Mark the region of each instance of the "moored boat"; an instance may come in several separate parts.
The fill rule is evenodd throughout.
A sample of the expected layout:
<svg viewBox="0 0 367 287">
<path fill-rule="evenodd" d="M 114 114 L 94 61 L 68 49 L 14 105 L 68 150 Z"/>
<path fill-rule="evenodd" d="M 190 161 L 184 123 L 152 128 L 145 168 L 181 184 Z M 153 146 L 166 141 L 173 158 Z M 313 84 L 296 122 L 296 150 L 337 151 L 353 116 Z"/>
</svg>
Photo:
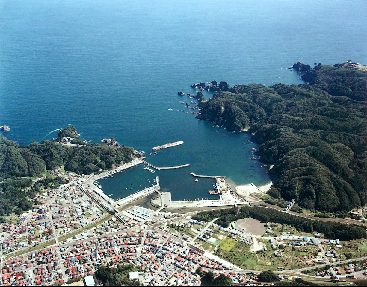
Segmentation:
<svg viewBox="0 0 367 287">
<path fill-rule="evenodd" d="M 10 131 L 10 127 L 6 125 L 2 125 L 1 127 L 0 125 L 0 130 L 4 132 L 9 132 Z"/>
</svg>

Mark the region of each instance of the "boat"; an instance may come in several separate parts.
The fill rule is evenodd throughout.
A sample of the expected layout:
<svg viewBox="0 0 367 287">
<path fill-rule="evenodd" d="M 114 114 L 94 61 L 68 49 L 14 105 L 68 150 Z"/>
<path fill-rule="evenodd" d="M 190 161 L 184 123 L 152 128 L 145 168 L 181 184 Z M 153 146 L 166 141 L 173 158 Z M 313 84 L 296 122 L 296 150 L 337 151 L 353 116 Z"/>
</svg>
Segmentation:
<svg viewBox="0 0 367 287">
<path fill-rule="evenodd" d="M 209 190 L 209 194 L 213 195 L 217 195 L 221 193 L 218 191 L 213 190 Z"/>
<path fill-rule="evenodd" d="M 196 179 L 195 178 L 195 182 L 198 182 L 200 180 Z"/>
<path fill-rule="evenodd" d="M 0 130 L 4 132 L 9 132 L 10 131 L 10 127 L 6 125 L 2 125 L 1 127 L 0 125 Z"/>
</svg>

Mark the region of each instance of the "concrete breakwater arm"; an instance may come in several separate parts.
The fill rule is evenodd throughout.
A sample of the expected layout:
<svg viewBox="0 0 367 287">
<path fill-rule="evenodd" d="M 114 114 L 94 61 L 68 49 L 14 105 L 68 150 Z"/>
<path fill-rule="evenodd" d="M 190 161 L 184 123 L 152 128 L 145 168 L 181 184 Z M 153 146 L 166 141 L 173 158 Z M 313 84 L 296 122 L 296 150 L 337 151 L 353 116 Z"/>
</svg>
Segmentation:
<svg viewBox="0 0 367 287">
<path fill-rule="evenodd" d="M 149 195 L 160 190 L 159 181 L 158 183 L 150 187 L 148 187 L 142 190 L 130 195 L 115 202 L 114 205 L 116 207 L 120 207 L 124 205 L 128 204 L 138 199 Z"/>
<path fill-rule="evenodd" d="M 219 178 L 223 178 L 226 176 L 216 176 L 204 175 L 196 174 L 192 172 L 189 174 L 191 175 L 198 178 L 212 178 L 214 179 Z"/>
<path fill-rule="evenodd" d="M 160 146 L 156 146 L 151 149 L 154 151 L 158 151 L 162 149 L 165 149 L 173 147 L 180 145 L 184 143 L 183 141 L 176 141 L 178 142 L 168 143 Z"/>
<path fill-rule="evenodd" d="M 190 166 L 190 164 L 186 164 L 174 166 L 160 167 L 156 166 L 145 161 L 142 162 L 149 167 L 151 167 L 157 170 L 169 170 L 182 168 Z"/>
<path fill-rule="evenodd" d="M 157 167 L 158 170 L 164 170 L 177 169 L 187 167 L 191 165 L 189 164 L 185 164 L 181 165 L 168 167 Z"/>
</svg>

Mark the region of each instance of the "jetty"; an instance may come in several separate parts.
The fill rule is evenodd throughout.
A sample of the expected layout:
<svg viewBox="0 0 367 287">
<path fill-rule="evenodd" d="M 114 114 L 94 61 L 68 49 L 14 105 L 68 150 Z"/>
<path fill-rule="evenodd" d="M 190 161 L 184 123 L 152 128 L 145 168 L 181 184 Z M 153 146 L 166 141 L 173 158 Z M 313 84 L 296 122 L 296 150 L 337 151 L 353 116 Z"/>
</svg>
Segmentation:
<svg viewBox="0 0 367 287">
<path fill-rule="evenodd" d="M 162 149 L 165 149 L 180 145 L 184 143 L 183 141 L 176 141 L 178 142 L 169 143 L 162 145 L 153 147 L 152 150 L 154 151 L 158 151 Z"/>
<path fill-rule="evenodd" d="M 157 170 L 169 170 L 178 169 L 190 166 L 192 164 L 184 164 L 175 166 L 171 166 L 159 167 L 145 161 L 142 162 L 149 167 L 153 168 Z"/>
</svg>

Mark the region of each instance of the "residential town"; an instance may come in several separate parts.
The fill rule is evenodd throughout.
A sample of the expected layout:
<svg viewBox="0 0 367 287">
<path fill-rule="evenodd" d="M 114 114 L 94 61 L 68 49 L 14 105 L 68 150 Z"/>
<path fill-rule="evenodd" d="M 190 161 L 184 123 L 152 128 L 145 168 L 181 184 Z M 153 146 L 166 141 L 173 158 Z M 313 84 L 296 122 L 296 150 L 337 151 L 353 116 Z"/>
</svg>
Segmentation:
<svg viewBox="0 0 367 287">
<path fill-rule="evenodd" d="M 156 210 L 133 204 L 134 200 L 140 198 L 138 193 L 127 200 L 122 199 L 116 204 L 105 196 L 91 180 L 91 176 L 80 176 L 66 172 L 67 183 L 55 188 L 46 190 L 37 198 L 38 204 L 31 210 L 22 214 L 16 222 L 0 223 L 1 253 L 1 278 L 0 285 L 62 285 L 74 282 L 83 282 L 83 279 L 93 275 L 100 265 L 132 264 L 140 269 L 136 276 L 140 283 L 146 285 L 200 285 L 200 277 L 197 272 L 198 269 L 209 271 L 229 277 L 234 284 L 251 284 L 257 282 L 256 274 L 265 269 L 260 264 L 258 269 L 244 268 L 227 256 L 225 244 L 229 244 L 245 246 L 251 254 L 265 254 L 274 260 L 281 260 L 300 249 L 309 252 L 303 256 L 294 255 L 299 262 L 291 269 L 279 265 L 275 270 L 282 278 L 309 276 L 316 278 L 352 278 L 364 276 L 367 257 L 359 263 L 347 263 L 346 268 L 342 269 L 335 264 L 347 260 L 342 252 L 343 244 L 340 240 L 325 239 L 322 234 L 293 234 L 286 230 L 279 231 L 279 226 L 269 223 L 265 225 L 259 222 L 234 222 L 227 228 L 217 225 L 215 220 L 208 223 L 191 219 L 195 212 L 178 213 L 160 208 Z M 154 189 L 143 190 L 143 196 L 155 191 Z M 327 270 L 319 270 L 314 266 L 329 266 Z M 259 230 L 249 230 L 248 227 L 257 225 Z"/>
</svg>

